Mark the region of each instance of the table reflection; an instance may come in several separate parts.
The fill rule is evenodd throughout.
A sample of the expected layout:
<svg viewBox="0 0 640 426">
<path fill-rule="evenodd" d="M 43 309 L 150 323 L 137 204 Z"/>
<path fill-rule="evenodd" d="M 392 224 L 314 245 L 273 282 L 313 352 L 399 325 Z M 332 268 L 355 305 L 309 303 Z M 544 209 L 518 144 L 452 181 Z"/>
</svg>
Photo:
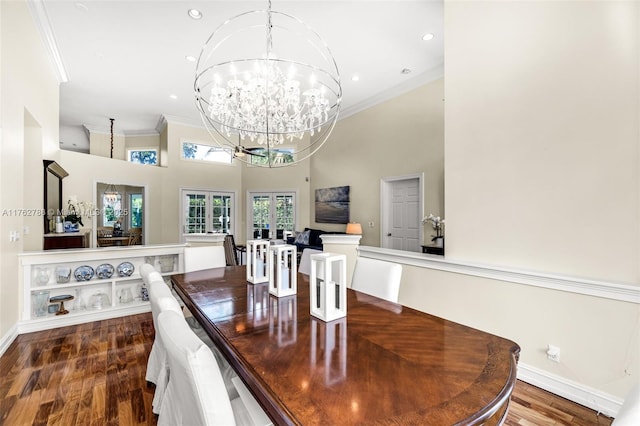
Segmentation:
<svg viewBox="0 0 640 426">
<path fill-rule="evenodd" d="M 272 295 L 270 299 L 269 320 L 269 332 L 270 336 L 277 335 L 278 346 L 283 347 L 295 343 L 297 340 L 297 295 L 278 298 Z"/>
<path fill-rule="evenodd" d="M 253 319 L 252 322 L 254 326 L 266 324 L 269 320 L 269 283 L 261 283 L 259 284 L 246 284 L 247 298 L 247 312 L 250 313 Z"/>
<path fill-rule="evenodd" d="M 329 322 L 325 322 L 314 318 L 311 319 L 311 343 L 310 360 L 312 370 L 318 368 L 318 364 L 323 363 L 324 372 L 326 385 L 332 385 L 340 382 L 346 378 L 347 374 L 347 317 Z"/>
</svg>

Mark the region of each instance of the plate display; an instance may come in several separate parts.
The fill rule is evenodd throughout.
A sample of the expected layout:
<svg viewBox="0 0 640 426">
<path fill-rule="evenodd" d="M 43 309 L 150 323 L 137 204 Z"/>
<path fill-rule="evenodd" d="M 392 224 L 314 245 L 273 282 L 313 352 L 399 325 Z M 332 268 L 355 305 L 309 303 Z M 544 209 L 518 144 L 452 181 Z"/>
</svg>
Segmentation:
<svg viewBox="0 0 640 426">
<path fill-rule="evenodd" d="M 115 270 L 115 268 L 110 264 L 106 263 L 99 265 L 96 269 L 96 274 L 99 279 L 106 279 L 111 278 Z"/>
<path fill-rule="evenodd" d="M 123 262 L 118 265 L 117 270 L 120 277 L 126 277 L 131 276 L 135 269 L 133 264 L 129 262 Z"/>
<path fill-rule="evenodd" d="M 74 277 L 75 277 L 77 281 L 87 281 L 94 277 L 94 270 L 91 266 L 85 265 L 84 265 L 79 267 L 74 270 Z"/>
</svg>

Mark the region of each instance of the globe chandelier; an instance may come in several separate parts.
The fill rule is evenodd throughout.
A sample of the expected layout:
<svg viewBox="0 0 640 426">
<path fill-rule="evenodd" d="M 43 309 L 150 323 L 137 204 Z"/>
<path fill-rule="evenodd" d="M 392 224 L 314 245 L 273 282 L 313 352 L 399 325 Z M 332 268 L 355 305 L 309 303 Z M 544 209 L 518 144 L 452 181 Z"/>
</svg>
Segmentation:
<svg viewBox="0 0 640 426">
<path fill-rule="evenodd" d="M 335 61 L 327 45 L 313 29 L 299 19 L 284 13 L 273 11 L 269 0 L 268 9 L 245 12 L 227 20 L 212 33 L 203 47 L 197 62 L 194 86 L 197 107 L 205 126 L 217 144 L 232 153 L 237 160 L 265 167 L 277 167 L 288 166 L 309 158 L 326 142 L 338 118 L 342 96 L 339 72 Z M 252 162 L 253 156 L 264 157 L 264 161 Z"/>
</svg>

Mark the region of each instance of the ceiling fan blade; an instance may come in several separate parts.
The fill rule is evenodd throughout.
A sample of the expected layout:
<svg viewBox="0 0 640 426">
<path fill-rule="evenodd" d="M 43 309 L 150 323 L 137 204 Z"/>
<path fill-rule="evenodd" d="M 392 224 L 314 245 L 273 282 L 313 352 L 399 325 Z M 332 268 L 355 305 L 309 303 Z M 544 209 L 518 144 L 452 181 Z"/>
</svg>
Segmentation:
<svg viewBox="0 0 640 426">
<path fill-rule="evenodd" d="M 248 155 L 265 158 L 267 157 L 266 155 L 254 152 L 254 151 L 263 149 L 261 148 L 246 148 L 242 146 L 239 145 L 235 147 L 235 155 L 237 156 L 241 156 L 246 154 Z"/>
</svg>

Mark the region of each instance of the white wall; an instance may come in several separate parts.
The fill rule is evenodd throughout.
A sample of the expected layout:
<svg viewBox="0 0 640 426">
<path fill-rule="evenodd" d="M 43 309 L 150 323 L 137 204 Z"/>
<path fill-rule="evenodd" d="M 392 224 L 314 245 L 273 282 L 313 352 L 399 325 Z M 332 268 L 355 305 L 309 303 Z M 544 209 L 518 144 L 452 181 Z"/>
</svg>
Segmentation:
<svg viewBox="0 0 640 426">
<path fill-rule="evenodd" d="M 339 121 L 328 141 L 311 159 L 311 192 L 310 197 L 311 221 L 314 228 L 332 231 L 345 231 L 345 225 L 315 223 L 314 202 L 315 189 L 346 185 L 350 185 L 350 220 L 360 222 L 363 226 L 362 245 L 380 246 L 380 178 L 424 173 L 424 210 L 444 217 L 444 163 L 443 159 L 444 145 L 444 82 L 441 78 L 416 89 Z M 432 230 L 429 226 L 425 231 L 426 239 Z M 371 221 L 375 223 L 372 229 L 366 225 Z"/>
<path fill-rule="evenodd" d="M 459 1 L 445 4 L 445 195 L 447 228 L 446 251 L 449 259 L 545 273 L 639 286 L 640 245 L 639 112 L 639 4 L 635 2 L 517 2 Z M 400 302 L 513 339 L 522 346 L 522 363 L 606 394 L 623 397 L 640 375 L 639 334 L 640 305 L 468 276 L 408 268 L 404 277 L 411 282 L 402 289 Z M 549 342 L 562 348 L 562 363 L 549 363 L 544 352 Z"/>
<path fill-rule="evenodd" d="M 638 2 L 450 2 L 446 8 L 446 125 L 445 170 L 447 217 L 447 254 L 455 258 L 637 284 L 640 278 L 640 255 L 638 75 Z"/>
<path fill-rule="evenodd" d="M 0 157 L 2 164 L 0 171 L 0 209 L 7 214 L 0 215 L 0 301 L 0 337 L 12 332 L 18 319 L 21 294 L 18 285 L 18 262 L 16 254 L 24 250 L 25 239 L 23 233 L 25 224 L 30 225 L 36 221 L 42 224 L 41 217 L 35 218 L 15 213 L 16 209 L 42 208 L 43 157 L 54 160 L 58 145 L 58 85 L 53 68 L 46 54 L 25 1 L 0 2 L 0 140 Z M 17 231 L 21 239 L 16 242 L 9 242 L 10 231 Z M 31 151 L 27 152 L 26 140 Z M 31 227 L 30 232 L 38 232 Z"/>
</svg>

